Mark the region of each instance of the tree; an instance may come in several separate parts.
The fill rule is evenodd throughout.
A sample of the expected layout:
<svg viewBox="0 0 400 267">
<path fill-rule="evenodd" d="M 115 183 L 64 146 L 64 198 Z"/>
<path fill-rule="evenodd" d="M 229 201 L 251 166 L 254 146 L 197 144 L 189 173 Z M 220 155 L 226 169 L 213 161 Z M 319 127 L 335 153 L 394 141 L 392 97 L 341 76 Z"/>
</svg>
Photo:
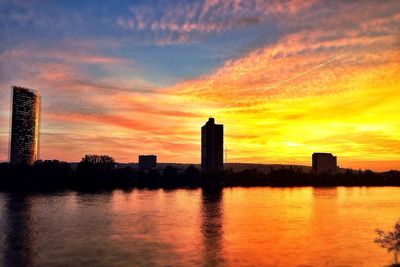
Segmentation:
<svg viewBox="0 0 400 267">
<path fill-rule="evenodd" d="M 86 157 L 82 158 L 81 163 L 87 163 L 92 164 L 103 165 L 111 167 L 114 167 L 115 163 L 114 159 L 111 157 L 107 155 L 86 155 L 84 156 Z"/>
<path fill-rule="evenodd" d="M 168 181 L 172 181 L 176 180 L 178 176 L 178 172 L 177 168 L 169 165 L 164 168 L 163 173 L 164 179 L 166 179 Z"/>
<path fill-rule="evenodd" d="M 198 179 L 200 176 L 200 170 L 194 166 L 192 165 L 190 165 L 185 169 L 184 174 L 187 178 L 196 179 Z"/>
<path fill-rule="evenodd" d="M 394 256 L 394 266 L 400 266 L 398 262 L 398 254 L 400 250 L 400 220 L 395 224 L 394 229 L 394 231 L 384 232 L 384 231 L 380 229 L 376 229 L 376 232 L 378 236 L 375 240 L 375 244 L 376 243 L 383 248 L 387 249 L 388 252 L 393 252 Z"/>
<path fill-rule="evenodd" d="M 113 158 L 107 155 L 85 155 L 85 156 L 79 163 L 77 168 L 78 172 L 83 172 L 91 170 L 91 171 L 95 170 L 99 171 L 112 170 L 115 166 L 115 162 Z"/>
</svg>

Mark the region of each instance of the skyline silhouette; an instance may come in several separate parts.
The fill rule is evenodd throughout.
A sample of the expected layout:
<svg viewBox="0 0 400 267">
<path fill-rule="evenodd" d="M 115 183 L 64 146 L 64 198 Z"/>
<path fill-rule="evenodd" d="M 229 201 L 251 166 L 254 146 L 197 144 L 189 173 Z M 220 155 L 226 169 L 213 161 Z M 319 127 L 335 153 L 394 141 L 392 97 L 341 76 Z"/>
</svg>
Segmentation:
<svg viewBox="0 0 400 267">
<path fill-rule="evenodd" d="M 12 114 L 10 138 L 10 149 L 9 162 L 14 165 L 25 165 L 23 164 L 33 165 L 38 158 L 40 131 L 40 100 L 38 91 L 18 86 L 12 86 Z M 215 118 L 209 118 L 205 125 L 202 126 L 200 131 L 201 139 L 201 147 L 200 151 L 201 155 L 201 171 L 204 173 L 216 173 L 224 169 L 224 135 L 223 124 L 215 124 Z M 337 161 L 337 157 L 325 152 L 313 152 L 311 162 L 313 172 L 317 174 L 324 174 L 335 175 L 339 168 Z M 139 155 L 138 160 L 139 169 L 146 170 L 156 169 L 157 156 L 153 155 Z M 102 156 L 92 155 L 95 157 L 104 157 Z M 89 157 L 86 154 L 85 158 Z"/>
</svg>

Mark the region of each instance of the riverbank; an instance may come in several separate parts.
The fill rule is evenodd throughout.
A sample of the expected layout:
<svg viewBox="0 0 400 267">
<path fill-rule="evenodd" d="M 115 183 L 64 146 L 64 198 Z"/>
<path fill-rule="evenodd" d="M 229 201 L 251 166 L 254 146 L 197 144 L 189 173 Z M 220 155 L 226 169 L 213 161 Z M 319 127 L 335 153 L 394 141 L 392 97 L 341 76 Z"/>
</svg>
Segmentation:
<svg viewBox="0 0 400 267">
<path fill-rule="evenodd" d="M 131 168 L 119 168 L 99 166 L 87 166 L 83 168 L 72 169 L 68 163 L 53 161 L 48 161 L 29 166 L 13 166 L 9 164 L 0 164 L 0 191 L 57 191 L 61 190 L 93 191 L 119 189 L 142 188 L 163 188 L 167 189 L 182 188 L 217 187 L 258 187 L 262 186 L 275 187 L 301 187 L 305 186 L 322 187 L 349 186 L 400 186 L 400 171 L 389 171 L 380 173 L 369 171 L 361 171 L 348 170 L 336 175 L 319 175 L 301 172 L 296 169 L 284 169 L 272 170 L 268 173 L 262 172 L 256 169 L 247 169 L 236 173 L 230 169 L 210 174 L 201 173 L 195 166 L 189 166 L 183 171 L 171 166 L 166 166 L 162 171 L 154 170 L 145 171 Z"/>
</svg>

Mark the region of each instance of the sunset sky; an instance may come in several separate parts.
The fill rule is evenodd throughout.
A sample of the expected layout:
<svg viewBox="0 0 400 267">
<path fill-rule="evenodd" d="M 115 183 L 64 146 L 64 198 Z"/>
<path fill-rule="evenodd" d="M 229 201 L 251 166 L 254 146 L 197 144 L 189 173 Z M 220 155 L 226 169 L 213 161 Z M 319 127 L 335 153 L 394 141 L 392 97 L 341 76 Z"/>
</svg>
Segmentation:
<svg viewBox="0 0 400 267">
<path fill-rule="evenodd" d="M 225 143 L 228 149 L 228 162 L 301 164 L 310 165 L 312 152 L 331 152 L 337 156 L 340 167 L 367 168 L 377 170 L 400 169 L 400 1 L 263 1 L 259 0 L 149 1 L 0 1 L 0 161 L 8 161 L 11 87 L 15 85 L 37 89 L 41 95 L 41 125 L 40 158 L 78 161 L 86 154 L 108 154 L 120 162 L 137 162 L 137 154 L 157 154 L 159 162 L 200 163 L 200 128 L 211 116 L 224 125 Z"/>
</svg>

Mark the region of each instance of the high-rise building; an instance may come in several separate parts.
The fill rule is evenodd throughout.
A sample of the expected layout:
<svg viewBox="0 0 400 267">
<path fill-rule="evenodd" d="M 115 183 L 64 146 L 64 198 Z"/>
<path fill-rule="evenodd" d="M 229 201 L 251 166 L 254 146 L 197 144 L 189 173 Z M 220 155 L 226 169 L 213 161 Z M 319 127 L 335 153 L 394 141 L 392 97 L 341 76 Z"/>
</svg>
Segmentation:
<svg viewBox="0 0 400 267">
<path fill-rule="evenodd" d="M 329 174 L 333 175 L 336 174 L 337 170 L 337 157 L 332 155 L 331 153 L 313 153 L 312 158 L 312 169 L 314 173 L 319 174 Z"/>
<path fill-rule="evenodd" d="M 13 86 L 12 111 L 11 141 L 10 154 L 10 162 L 14 164 L 19 164 L 24 163 L 32 165 L 36 161 L 38 156 L 39 127 L 40 98 L 37 91 L 21 87 Z"/>
<path fill-rule="evenodd" d="M 153 155 L 139 155 L 139 168 L 145 170 L 154 169 L 156 168 L 157 156 Z"/>
<path fill-rule="evenodd" d="M 215 124 L 214 118 L 210 118 L 207 122 L 201 129 L 201 170 L 206 173 L 218 171 L 223 169 L 223 124 Z"/>
</svg>

